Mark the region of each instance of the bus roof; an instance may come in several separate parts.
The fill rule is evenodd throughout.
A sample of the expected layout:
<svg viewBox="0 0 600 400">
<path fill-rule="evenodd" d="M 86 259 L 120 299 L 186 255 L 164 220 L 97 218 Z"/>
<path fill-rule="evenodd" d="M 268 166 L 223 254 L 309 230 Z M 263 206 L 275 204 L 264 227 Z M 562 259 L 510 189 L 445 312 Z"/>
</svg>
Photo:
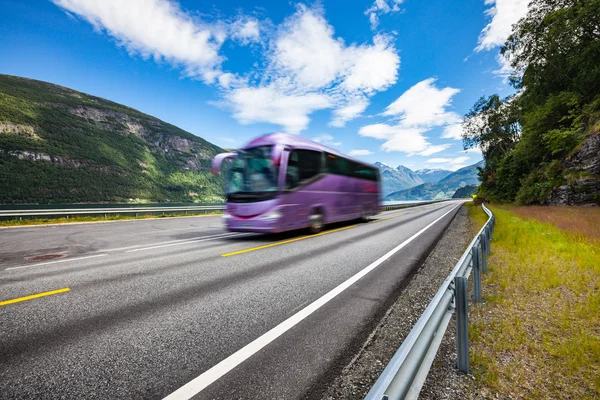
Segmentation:
<svg viewBox="0 0 600 400">
<path fill-rule="evenodd" d="M 344 154 L 335 149 L 300 136 L 279 132 L 275 133 L 269 133 L 252 140 L 242 147 L 242 149 L 247 149 L 260 146 L 280 144 L 293 149 L 303 149 L 328 152 L 328 153 L 349 159 L 358 163 L 368 165 L 376 169 L 378 168 L 371 164 Z"/>
</svg>

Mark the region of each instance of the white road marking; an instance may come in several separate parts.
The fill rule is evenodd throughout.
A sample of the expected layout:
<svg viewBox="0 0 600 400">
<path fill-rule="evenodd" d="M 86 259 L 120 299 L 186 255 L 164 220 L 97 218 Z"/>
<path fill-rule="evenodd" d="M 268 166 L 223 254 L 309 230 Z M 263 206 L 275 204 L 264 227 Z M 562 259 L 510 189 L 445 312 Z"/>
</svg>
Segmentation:
<svg viewBox="0 0 600 400">
<path fill-rule="evenodd" d="M 86 259 L 106 256 L 109 254 L 98 254 L 96 255 L 87 256 L 83 257 L 71 258 L 63 259 L 55 261 L 48 262 L 35 264 L 31 265 L 27 265 L 15 267 L 6 268 L 5 270 L 12 270 L 19 269 L 28 268 L 47 265 L 66 262 L 71 261 L 81 260 Z"/>
<path fill-rule="evenodd" d="M 203 373 L 169 395 L 163 400 L 186 400 L 191 398 L 232 370 L 237 366 L 256 353 L 310 315 L 388 259 L 462 204 L 461 203 L 451 209 L 393 249 L 347 280 L 284 321 Z"/>
<path fill-rule="evenodd" d="M 197 239 L 184 241 L 175 243 L 165 244 L 135 249 L 126 251 L 128 253 L 148 250 L 166 247 L 195 243 L 211 240 L 235 237 L 249 235 L 246 233 L 229 233 L 223 234 L 213 236 L 203 237 Z"/>
<path fill-rule="evenodd" d="M 177 243 L 189 242 L 193 240 L 206 238 L 215 236 L 231 234 L 229 233 L 223 233 L 215 235 L 199 237 L 195 239 L 183 239 L 166 241 L 162 242 L 150 243 L 151 246 L 158 246 L 166 244 Z M 102 252 L 117 251 L 127 250 L 134 249 L 142 247 L 148 247 L 148 243 L 144 244 L 132 245 L 131 246 L 116 248 L 105 249 L 101 250 Z"/>
</svg>

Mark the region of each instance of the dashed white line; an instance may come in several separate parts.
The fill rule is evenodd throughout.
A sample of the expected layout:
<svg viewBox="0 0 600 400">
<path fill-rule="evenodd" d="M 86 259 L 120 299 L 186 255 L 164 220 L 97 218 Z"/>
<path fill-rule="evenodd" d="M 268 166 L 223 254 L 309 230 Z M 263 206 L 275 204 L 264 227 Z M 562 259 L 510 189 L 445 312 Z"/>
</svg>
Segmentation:
<svg viewBox="0 0 600 400">
<path fill-rule="evenodd" d="M 6 268 L 5 270 L 11 270 L 27 268 L 42 266 L 47 265 L 60 263 L 80 260 L 93 258 L 105 256 L 109 255 L 107 254 L 96 254 L 98 255 L 94 255 L 82 257 L 70 258 L 59 260 L 48 262 L 22 266 Z"/>
<path fill-rule="evenodd" d="M 126 251 L 126 253 L 136 252 L 154 249 L 167 247 L 187 244 L 219 239 L 249 235 L 246 233 L 228 233 L 224 234 L 206 237 L 180 242 L 167 244 L 163 244 L 147 247 L 130 250 Z"/>
<path fill-rule="evenodd" d="M 195 378 L 163 399 L 166 400 L 186 400 L 195 396 L 211 384 L 216 381 L 263 348 L 313 313 L 381 264 L 407 245 L 462 204 L 461 203 L 451 209 L 390 251 L 353 276 L 281 323 Z"/>
</svg>

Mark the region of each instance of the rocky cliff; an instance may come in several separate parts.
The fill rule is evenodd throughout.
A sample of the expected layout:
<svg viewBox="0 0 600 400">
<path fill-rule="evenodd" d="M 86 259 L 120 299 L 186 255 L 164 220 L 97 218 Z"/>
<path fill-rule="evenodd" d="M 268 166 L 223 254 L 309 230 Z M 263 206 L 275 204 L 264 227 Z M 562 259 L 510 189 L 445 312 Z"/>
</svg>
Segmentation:
<svg viewBox="0 0 600 400">
<path fill-rule="evenodd" d="M 569 157 L 564 162 L 565 170 L 563 174 L 566 182 L 553 190 L 548 199 L 548 203 L 552 205 L 596 205 L 600 204 L 600 135 L 598 131 L 588 133 L 579 148 Z"/>
</svg>

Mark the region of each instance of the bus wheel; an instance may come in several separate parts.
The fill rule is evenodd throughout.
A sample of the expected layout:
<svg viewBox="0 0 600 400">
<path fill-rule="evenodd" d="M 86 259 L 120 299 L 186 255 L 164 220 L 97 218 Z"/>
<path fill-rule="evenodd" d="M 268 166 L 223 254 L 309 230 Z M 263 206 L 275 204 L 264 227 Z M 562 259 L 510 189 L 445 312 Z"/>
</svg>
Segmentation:
<svg viewBox="0 0 600 400">
<path fill-rule="evenodd" d="M 309 230 L 311 234 L 316 234 L 322 231 L 324 223 L 323 222 L 323 218 L 322 214 L 318 211 L 314 211 L 311 215 L 310 217 L 310 221 Z"/>
<path fill-rule="evenodd" d="M 371 214 L 370 213 L 368 208 L 366 206 L 363 210 L 360 220 L 363 222 L 369 222 Z"/>
</svg>

